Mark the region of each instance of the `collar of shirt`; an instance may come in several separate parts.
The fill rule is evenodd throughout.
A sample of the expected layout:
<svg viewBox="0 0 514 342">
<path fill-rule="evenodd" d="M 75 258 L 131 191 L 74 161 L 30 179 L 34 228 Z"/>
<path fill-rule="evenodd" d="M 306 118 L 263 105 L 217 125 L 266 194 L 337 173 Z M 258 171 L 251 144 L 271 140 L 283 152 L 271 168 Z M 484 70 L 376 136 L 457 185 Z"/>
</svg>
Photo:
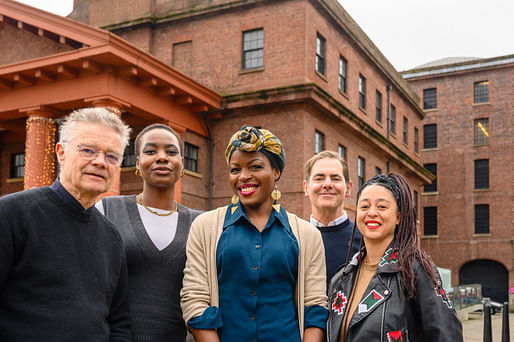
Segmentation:
<svg viewBox="0 0 514 342">
<path fill-rule="evenodd" d="M 59 195 L 59 196 L 64 202 L 81 211 L 84 211 L 85 209 L 67 190 L 63 187 L 58 178 L 57 178 L 53 184 L 50 187 L 53 191 Z"/>
<path fill-rule="evenodd" d="M 223 226 L 223 231 L 229 226 L 234 224 L 241 220 L 244 220 L 251 224 L 251 222 L 247 216 L 242 205 L 239 202 L 235 205 L 231 203 L 227 209 Z M 278 212 L 274 209 L 272 209 L 270 216 L 265 227 L 265 229 L 271 226 L 275 221 L 279 223 L 286 229 L 290 231 L 289 223 L 286 211 L 280 205 L 280 212 Z M 237 208 L 234 211 L 233 208 Z"/>
<path fill-rule="evenodd" d="M 342 223 L 348 219 L 348 216 L 346 212 L 344 212 L 343 215 L 328 223 L 328 225 L 324 225 L 324 224 L 316 220 L 311 213 L 310 219 L 310 223 L 319 228 L 323 227 L 327 227 L 334 226 L 338 225 Z"/>
</svg>

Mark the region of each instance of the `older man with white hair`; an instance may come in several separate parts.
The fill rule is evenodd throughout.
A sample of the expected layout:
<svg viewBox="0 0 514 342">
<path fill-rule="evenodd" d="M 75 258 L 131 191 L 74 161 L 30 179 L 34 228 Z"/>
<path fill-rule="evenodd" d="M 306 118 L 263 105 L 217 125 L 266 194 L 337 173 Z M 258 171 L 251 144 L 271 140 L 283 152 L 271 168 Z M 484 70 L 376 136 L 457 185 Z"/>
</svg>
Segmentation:
<svg viewBox="0 0 514 342">
<path fill-rule="evenodd" d="M 0 197 L 0 340 L 17 342 L 32 341 L 46 342 L 55 341 L 130 341 L 130 320 L 127 299 L 127 272 L 125 255 L 121 239 L 113 225 L 93 207 L 98 196 L 109 189 L 121 164 L 124 149 L 128 142 L 130 130 L 116 115 L 103 108 L 86 108 L 72 112 L 61 126 L 60 139 L 55 148 L 61 169 L 59 178 L 50 187 L 36 188 Z"/>
</svg>

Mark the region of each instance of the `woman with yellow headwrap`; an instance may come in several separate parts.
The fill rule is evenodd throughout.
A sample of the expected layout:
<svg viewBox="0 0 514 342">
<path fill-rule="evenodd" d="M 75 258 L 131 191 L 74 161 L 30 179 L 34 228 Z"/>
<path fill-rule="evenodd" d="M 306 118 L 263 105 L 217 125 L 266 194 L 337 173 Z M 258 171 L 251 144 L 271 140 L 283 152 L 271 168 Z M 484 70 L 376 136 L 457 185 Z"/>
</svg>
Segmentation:
<svg viewBox="0 0 514 342">
<path fill-rule="evenodd" d="M 230 205 L 199 215 L 192 225 L 186 250 L 187 259 L 181 296 L 183 315 L 197 342 L 210 341 L 278 341 L 283 342 L 322 341 L 328 313 L 327 308 L 324 249 L 320 233 L 309 223 L 285 211 L 278 203 L 280 196 L 277 184 L 285 165 L 286 157 L 280 140 L 269 131 L 249 126 L 244 126 L 233 135 L 226 149 L 225 156 L 230 169 L 229 182 L 234 194 Z"/>
</svg>

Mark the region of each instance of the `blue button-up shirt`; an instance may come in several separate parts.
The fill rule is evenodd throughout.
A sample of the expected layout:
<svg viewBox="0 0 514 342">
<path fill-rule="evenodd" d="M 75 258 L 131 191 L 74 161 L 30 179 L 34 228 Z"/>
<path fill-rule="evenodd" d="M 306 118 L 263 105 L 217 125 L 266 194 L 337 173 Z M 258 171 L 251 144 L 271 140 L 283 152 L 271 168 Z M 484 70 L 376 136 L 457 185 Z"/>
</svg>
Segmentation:
<svg viewBox="0 0 514 342">
<path fill-rule="evenodd" d="M 192 328 L 205 329 L 217 328 L 221 341 L 301 341 L 294 295 L 298 270 L 299 245 L 289 225 L 286 211 L 282 207 L 279 212 L 273 210 L 264 229 L 261 233 L 249 220 L 242 207 L 238 202 L 237 209 L 232 212 L 233 204 L 229 206 L 224 220 L 223 231 L 217 245 L 216 257 L 219 291 L 219 310 L 214 307 L 207 308 L 201 316 L 191 319 L 188 323 Z M 316 326 L 324 329 L 327 315 L 325 308 L 315 306 L 305 308 L 305 327 Z"/>
</svg>

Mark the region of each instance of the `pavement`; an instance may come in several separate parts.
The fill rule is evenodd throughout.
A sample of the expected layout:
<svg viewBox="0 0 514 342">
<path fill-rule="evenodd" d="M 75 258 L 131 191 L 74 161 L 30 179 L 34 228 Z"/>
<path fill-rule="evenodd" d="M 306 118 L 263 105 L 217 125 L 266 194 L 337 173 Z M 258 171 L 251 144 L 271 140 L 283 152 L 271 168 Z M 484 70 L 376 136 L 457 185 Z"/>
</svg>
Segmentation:
<svg viewBox="0 0 514 342">
<path fill-rule="evenodd" d="M 483 342 L 483 336 L 484 326 L 483 317 L 480 313 L 480 315 L 472 314 L 474 315 L 470 315 L 470 319 L 462 322 L 463 328 L 464 342 Z M 498 313 L 491 316 L 492 334 L 492 342 L 502 342 L 502 313 Z M 509 316 L 510 338 L 510 342 L 514 342 L 514 313 L 510 313 Z"/>
</svg>

